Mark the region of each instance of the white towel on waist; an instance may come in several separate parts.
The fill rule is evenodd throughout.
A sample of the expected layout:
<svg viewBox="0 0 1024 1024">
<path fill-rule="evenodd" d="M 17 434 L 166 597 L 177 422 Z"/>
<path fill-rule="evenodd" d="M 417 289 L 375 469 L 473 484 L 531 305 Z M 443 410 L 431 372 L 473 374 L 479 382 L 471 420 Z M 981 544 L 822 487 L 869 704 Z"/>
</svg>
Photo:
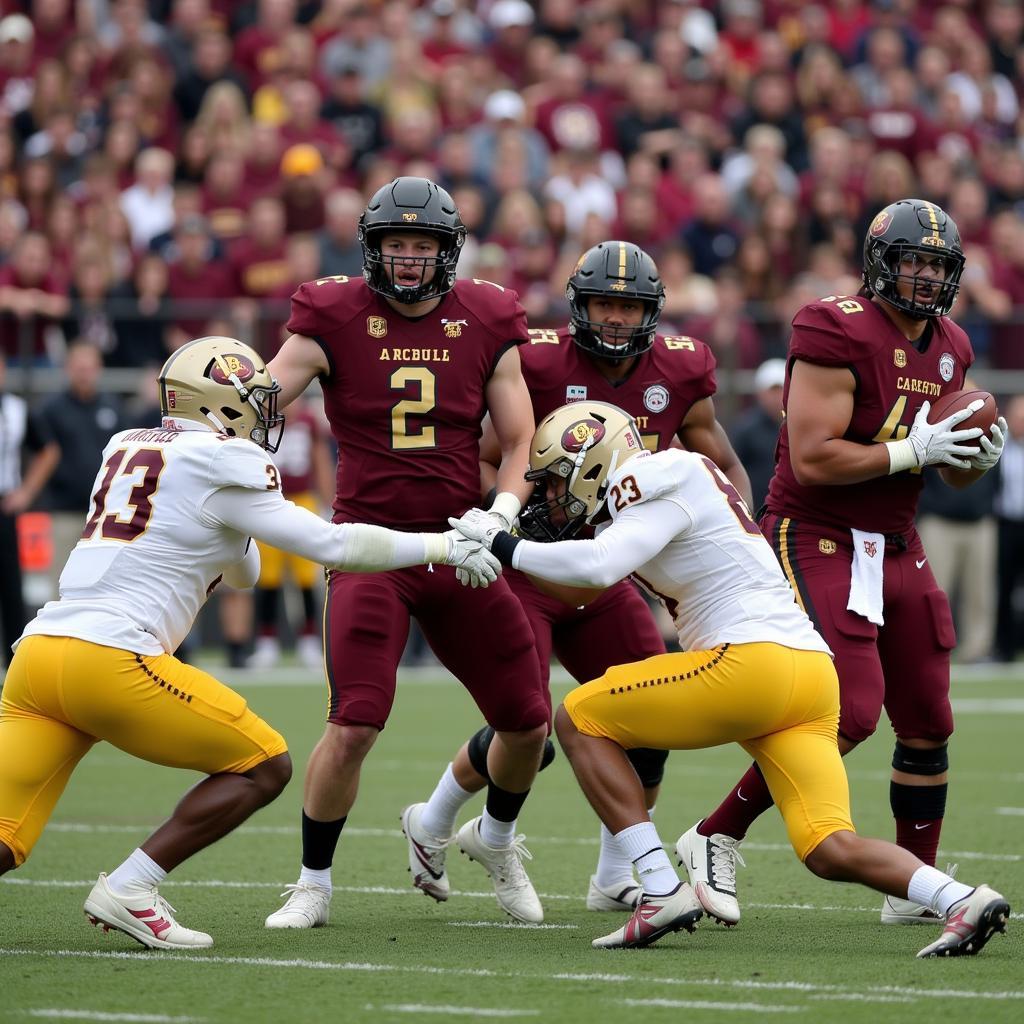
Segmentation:
<svg viewBox="0 0 1024 1024">
<path fill-rule="evenodd" d="M 853 547 L 853 558 L 851 574 L 851 583 L 847 609 L 866 618 L 875 625 L 883 625 L 883 568 L 885 545 L 884 534 L 867 532 L 852 529 Z"/>
</svg>

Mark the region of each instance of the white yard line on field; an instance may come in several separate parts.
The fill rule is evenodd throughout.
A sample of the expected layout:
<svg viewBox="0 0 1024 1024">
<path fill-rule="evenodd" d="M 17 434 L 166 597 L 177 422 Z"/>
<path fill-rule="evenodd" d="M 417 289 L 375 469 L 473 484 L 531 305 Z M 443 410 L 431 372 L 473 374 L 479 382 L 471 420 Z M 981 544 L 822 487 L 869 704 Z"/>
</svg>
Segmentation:
<svg viewBox="0 0 1024 1024">
<path fill-rule="evenodd" d="M 730 1012 L 746 1011 L 760 1013 L 793 1013 L 806 1012 L 807 1007 L 793 1006 L 782 1004 L 771 1004 L 724 1002 L 701 1000 L 639 999 L 623 999 L 622 1003 L 627 1006 L 644 1008 L 697 1009 L 720 1010 Z"/>
<path fill-rule="evenodd" d="M 995 814 L 1003 816 L 1024 816 L 1024 808 L 1018 807 L 999 807 L 995 809 Z"/>
<path fill-rule="evenodd" d="M 1024 991 L 1014 990 L 1007 991 L 964 989 L 931 989 L 891 986 L 868 986 L 862 989 L 840 985 L 787 981 L 753 981 L 746 979 L 655 977 L 639 974 L 609 973 L 534 973 L 486 969 L 440 967 L 421 964 L 403 964 L 340 962 L 298 958 L 282 959 L 267 957 L 237 957 L 166 952 L 130 952 L 57 949 L 43 950 L 0 947 L 0 958 L 17 956 L 41 958 L 133 961 L 143 966 L 154 962 L 268 968 L 369 973 L 387 973 L 449 977 L 467 977 L 522 981 L 564 981 L 589 985 L 595 983 L 617 985 L 690 987 L 795 992 L 845 1000 L 852 994 L 861 994 L 866 1002 L 877 996 L 885 997 L 878 1001 L 889 1002 L 891 996 L 912 996 L 919 1002 L 925 999 L 947 1000 L 952 998 L 1006 1002 L 1024 1000 Z M 612 954 L 599 954 L 602 958 L 615 959 Z M 944 1014 L 949 1007 L 939 1007 Z"/>
<path fill-rule="evenodd" d="M 476 921 L 472 922 L 462 921 L 446 921 L 446 925 L 451 927 L 466 928 L 488 928 L 534 930 L 576 930 L 579 926 L 575 924 L 553 924 L 549 923 L 535 924 L 512 921 L 501 922 L 497 921 Z"/>
<path fill-rule="evenodd" d="M 122 1013 L 93 1011 L 59 1008 L 43 1008 L 18 1011 L 32 1017 L 47 1019 L 123 1022 L 139 1022 L 139 1024 L 191 1024 L 207 1019 L 189 1016 L 173 1016 L 157 1014 Z"/>
<path fill-rule="evenodd" d="M 486 1008 L 408 1003 L 398 1004 L 367 1004 L 363 1007 L 366 1011 L 377 1012 L 384 1011 L 394 1013 L 439 1014 L 458 1016 L 469 1016 L 477 1018 L 510 1018 L 541 1015 L 538 1009 Z"/>
</svg>

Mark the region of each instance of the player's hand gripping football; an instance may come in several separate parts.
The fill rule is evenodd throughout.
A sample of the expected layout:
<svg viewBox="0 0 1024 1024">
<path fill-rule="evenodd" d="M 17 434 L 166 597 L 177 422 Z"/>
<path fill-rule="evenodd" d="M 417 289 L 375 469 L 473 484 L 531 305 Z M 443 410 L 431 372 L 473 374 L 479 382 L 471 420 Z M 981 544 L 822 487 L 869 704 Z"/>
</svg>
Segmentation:
<svg viewBox="0 0 1024 1024">
<path fill-rule="evenodd" d="M 978 456 L 981 450 L 975 442 L 984 432 L 978 427 L 957 431 L 957 425 L 967 419 L 982 407 L 984 403 L 979 399 L 935 424 L 927 422 L 931 404 L 928 400 L 923 403 L 916 416 L 907 438 L 902 442 L 897 442 L 892 446 L 905 444 L 913 451 L 914 465 L 921 467 L 928 465 L 946 464 L 961 469 L 971 469 L 971 458 Z"/>
<path fill-rule="evenodd" d="M 1001 457 L 1005 443 L 1005 438 L 1008 431 L 1008 426 L 1004 417 L 1000 416 L 990 429 L 991 440 L 983 434 L 979 439 L 980 453 L 970 458 L 970 465 L 972 469 L 986 471 L 994 467 Z"/>
<path fill-rule="evenodd" d="M 456 576 L 461 585 L 475 588 L 485 588 L 495 581 L 501 572 L 500 562 L 480 542 L 468 538 L 456 529 L 443 533 L 449 549 L 444 563 L 456 567 Z"/>
</svg>

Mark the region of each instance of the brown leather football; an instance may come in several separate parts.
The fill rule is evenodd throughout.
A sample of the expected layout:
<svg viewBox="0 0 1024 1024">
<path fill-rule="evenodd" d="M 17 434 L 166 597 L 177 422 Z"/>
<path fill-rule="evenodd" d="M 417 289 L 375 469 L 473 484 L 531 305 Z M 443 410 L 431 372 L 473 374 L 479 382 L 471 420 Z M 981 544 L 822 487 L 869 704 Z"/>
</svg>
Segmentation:
<svg viewBox="0 0 1024 1024">
<path fill-rule="evenodd" d="M 998 410 L 994 397 L 986 391 L 977 389 L 970 389 L 952 392 L 941 396 L 932 404 L 928 417 L 929 423 L 937 423 L 964 408 L 972 402 L 980 399 L 984 401 L 984 405 L 967 419 L 958 424 L 954 429 L 959 430 L 981 427 L 987 436 L 998 415 Z"/>
</svg>

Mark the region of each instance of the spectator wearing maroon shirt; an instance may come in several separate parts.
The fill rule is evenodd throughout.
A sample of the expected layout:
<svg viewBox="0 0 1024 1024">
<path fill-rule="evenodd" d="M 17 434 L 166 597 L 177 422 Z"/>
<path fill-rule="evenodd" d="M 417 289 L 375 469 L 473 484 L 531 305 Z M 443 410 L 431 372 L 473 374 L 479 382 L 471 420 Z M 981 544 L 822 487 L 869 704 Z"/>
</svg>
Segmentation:
<svg viewBox="0 0 1024 1024">
<path fill-rule="evenodd" d="M 458 38 L 455 15 L 458 9 L 457 0 L 432 0 L 428 7 L 432 16 L 429 26 L 423 34 L 422 48 L 424 57 L 441 70 L 446 70 L 451 66 L 471 52 L 463 40 Z"/>
<path fill-rule="evenodd" d="M 308 144 L 297 144 L 292 146 L 283 154 L 280 165 L 281 183 L 279 195 L 285 210 L 285 229 L 287 234 L 318 231 L 325 223 L 325 207 L 324 196 L 330 181 L 330 171 L 325 168 L 323 158 L 316 146 Z"/>
<path fill-rule="evenodd" d="M 296 0 L 259 0 L 256 23 L 240 31 L 235 44 L 235 62 L 253 90 L 264 84 L 277 71 L 281 58 L 280 48 L 283 35 L 295 25 Z"/>
<path fill-rule="evenodd" d="M 34 86 L 34 30 L 31 22 L 25 15 L 16 13 L 7 15 L 0 22 L 0 111 L 8 117 L 14 116 L 31 104 Z"/>
<path fill-rule="evenodd" d="M 866 120 L 867 127 L 878 149 L 896 150 L 913 162 L 921 152 L 933 149 L 935 144 L 935 132 L 928 120 L 921 112 L 917 103 L 917 84 L 913 73 L 905 68 L 898 68 L 887 72 L 884 82 L 885 94 L 883 102 L 873 106 L 867 111 Z"/>
<path fill-rule="evenodd" d="M 177 315 L 170 327 L 171 349 L 175 349 L 188 339 L 206 335 L 208 321 L 221 312 L 221 304 L 234 295 L 234 278 L 226 263 L 213 258 L 214 243 L 210 236 L 207 222 L 200 216 L 193 214 L 182 218 L 175 228 L 173 238 L 175 258 L 168 268 L 168 295 L 173 302 Z"/>
<path fill-rule="evenodd" d="M 559 57 L 553 64 L 549 96 L 537 105 L 535 116 L 536 127 L 544 137 L 553 153 L 564 149 L 590 149 L 602 151 L 613 147 L 613 135 L 607 109 L 597 96 L 587 92 L 587 69 L 582 60 L 574 55 L 566 54 Z"/>
<path fill-rule="evenodd" d="M 204 215 L 208 218 L 212 232 L 221 242 L 228 243 L 240 237 L 245 230 L 246 214 L 251 196 L 244 183 L 245 169 L 243 157 L 235 152 L 222 152 L 215 155 L 210 161 L 204 181 L 202 207 Z"/>
<path fill-rule="evenodd" d="M 257 299 L 267 296 L 290 278 L 286 257 L 285 209 L 281 201 L 273 197 L 261 197 L 253 202 L 249 211 L 247 229 L 229 250 L 228 259 L 236 280 L 235 295 Z"/>
<path fill-rule="evenodd" d="M 31 0 L 31 19 L 34 30 L 34 56 L 36 60 L 49 59 L 60 57 L 64 47 L 75 31 L 75 14 L 71 7 L 69 0 Z"/>
<path fill-rule="evenodd" d="M 281 159 L 285 147 L 282 141 L 279 126 L 275 123 L 264 121 L 254 121 L 251 127 L 245 165 L 245 187 L 255 196 L 275 193 L 281 184 L 280 175 Z"/>
<path fill-rule="evenodd" d="M 67 313 L 69 307 L 66 283 L 58 279 L 51 268 L 51 248 L 47 237 L 39 231 L 27 231 L 16 242 L 9 263 L 0 268 L 0 347 L 12 363 L 23 358 L 45 362 L 47 355 L 46 336 L 48 329 Z"/>
<path fill-rule="evenodd" d="M 282 92 L 285 108 L 285 118 L 279 127 L 283 145 L 310 144 L 316 146 L 320 151 L 326 164 L 339 171 L 347 167 L 351 157 L 351 152 L 344 139 L 331 122 L 321 118 L 321 95 L 316 85 L 308 79 L 292 81 L 286 84 Z"/>
<path fill-rule="evenodd" d="M 526 64 L 525 56 L 535 18 L 533 8 L 524 0 L 497 0 L 489 10 L 488 24 L 494 34 L 488 52 L 497 71 L 515 87 L 521 87 L 526 84 L 525 72 Z"/>
</svg>

